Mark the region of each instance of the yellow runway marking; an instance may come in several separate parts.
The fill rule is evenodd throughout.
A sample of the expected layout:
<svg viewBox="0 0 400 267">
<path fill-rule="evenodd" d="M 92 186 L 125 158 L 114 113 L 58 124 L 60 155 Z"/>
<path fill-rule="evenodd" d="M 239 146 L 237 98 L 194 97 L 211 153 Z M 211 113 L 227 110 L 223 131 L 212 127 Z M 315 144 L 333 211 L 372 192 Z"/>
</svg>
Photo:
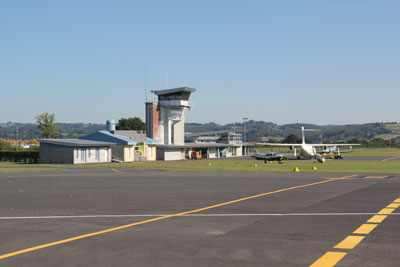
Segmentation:
<svg viewBox="0 0 400 267">
<path fill-rule="evenodd" d="M 342 241 L 333 248 L 337 249 L 352 249 L 358 245 L 365 237 L 365 236 L 375 229 L 378 225 L 380 223 L 388 217 L 388 215 L 374 215 L 366 223 L 362 225 L 353 232 L 353 234 L 358 234 L 361 236 L 355 236 L 349 235 Z M 309 267 L 332 267 L 343 258 L 347 254 L 340 254 L 343 252 L 328 252 L 325 254 L 313 264 Z M 390 204 L 385 208 L 381 209 L 377 214 L 391 214 L 396 208 L 400 207 L 400 198 L 397 198 L 394 202 Z"/>
<path fill-rule="evenodd" d="M 374 215 L 374 216 L 370 218 L 367 222 L 370 223 L 380 223 L 389 216 L 387 215 Z"/>
<path fill-rule="evenodd" d="M 363 178 L 366 178 L 369 179 L 367 178 L 372 179 L 383 179 L 388 177 L 390 176 L 368 176 Z"/>
<path fill-rule="evenodd" d="M 400 207 L 400 203 L 392 203 L 388 205 L 387 208 L 399 208 Z"/>
<path fill-rule="evenodd" d="M 124 173 L 124 172 L 114 169 L 110 169 L 113 171 L 119 173 Z"/>
<path fill-rule="evenodd" d="M 384 208 L 377 213 L 379 214 L 390 214 L 396 209 L 390 208 Z"/>
<path fill-rule="evenodd" d="M 368 234 L 373 230 L 374 230 L 375 227 L 377 227 L 377 224 L 364 224 L 362 225 L 352 233 L 355 234 Z"/>
<path fill-rule="evenodd" d="M 352 249 L 360 243 L 365 237 L 363 236 L 348 236 L 342 241 L 333 248 L 342 249 Z"/>
<path fill-rule="evenodd" d="M 321 257 L 315 262 L 311 265 L 309 266 L 312 267 L 331 267 L 337 264 L 347 253 L 345 252 L 328 252 Z"/>
<path fill-rule="evenodd" d="M 58 241 L 37 246 L 21 250 L 6 254 L 0 255 L 0 259 L 2 259 L 33 251 L 73 241 L 89 237 L 103 234 L 127 228 L 148 223 L 175 217 L 182 215 L 194 213 L 219 207 L 243 201 L 269 195 L 291 190 L 296 189 L 308 187 L 321 184 L 330 182 L 335 180 L 329 179 L 323 181 L 302 185 L 291 187 L 269 192 L 251 196 L 222 203 L 198 209 L 169 215 L 138 222 L 125 225 L 100 231 L 78 236 Z M 350 178 L 356 175 L 352 175 L 350 176 L 346 176 L 341 178 L 343 179 Z"/>
</svg>

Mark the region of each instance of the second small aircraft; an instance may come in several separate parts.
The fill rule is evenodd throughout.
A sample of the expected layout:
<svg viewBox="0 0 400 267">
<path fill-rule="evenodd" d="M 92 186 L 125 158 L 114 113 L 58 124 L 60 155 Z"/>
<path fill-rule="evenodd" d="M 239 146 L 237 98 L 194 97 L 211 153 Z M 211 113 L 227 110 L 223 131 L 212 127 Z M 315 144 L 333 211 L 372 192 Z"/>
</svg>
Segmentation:
<svg viewBox="0 0 400 267">
<path fill-rule="evenodd" d="M 252 155 L 252 157 L 258 160 L 264 160 L 265 163 L 267 163 L 270 161 L 279 161 L 279 163 L 283 163 L 283 160 L 286 160 L 287 158 L 281 154 L 279 154 L 275 152 L 269 152 L 264 154 L 259 152 L 257 149 L 254 149 L 254 155 Z"/>
</svg>

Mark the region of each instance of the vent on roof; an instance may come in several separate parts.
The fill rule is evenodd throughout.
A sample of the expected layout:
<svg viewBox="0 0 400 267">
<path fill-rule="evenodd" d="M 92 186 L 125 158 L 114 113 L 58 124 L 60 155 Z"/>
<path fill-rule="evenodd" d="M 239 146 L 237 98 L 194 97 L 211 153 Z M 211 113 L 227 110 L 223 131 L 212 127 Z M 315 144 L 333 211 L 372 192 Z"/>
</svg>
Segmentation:
<svg viewBox="0 0 400 267">
<path fill-rule="evenodd" d="M 110 132 L 114 132 L 115 130 L 116 122 L 113 120 L 107 120 L 106 125 L 106 130 Z"/>
</svg>

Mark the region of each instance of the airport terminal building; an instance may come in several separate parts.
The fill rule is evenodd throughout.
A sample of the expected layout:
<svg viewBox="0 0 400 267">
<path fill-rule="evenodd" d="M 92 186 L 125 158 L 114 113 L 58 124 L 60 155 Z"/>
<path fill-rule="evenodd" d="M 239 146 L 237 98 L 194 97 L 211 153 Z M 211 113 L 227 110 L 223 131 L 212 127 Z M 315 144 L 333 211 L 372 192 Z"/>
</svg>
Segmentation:
<svg viewBox="0 0 400 267">
<path fill-rule="evenodd" d="M 158 97 L 158 101 L 146 102 L 146 133 L 128 130 L 115 130 L 115 121 L 107 121 L 107 130 L 100 131 L 79 139 L 66 139 L 40 140 L 40 162 L 45 163 L 64 163 L 75 164 L 109 162 L 113 161 L 122 162 L 147 161 L 161 160 L 165 161 L 190 159 L 193 151 L 202 158 L 214 158 L 237 157 L 249 154 L 249 145 L 243 142 L 243 134 L 246 130 L 240 129 L 213 131 L 198 133 L 185 133 L 185 111 L 192 108 L 192 104 L 189 100 L 190 96 L 197 89 L 186 87 L 181 87 L 151 92 Z"/>
</svg>

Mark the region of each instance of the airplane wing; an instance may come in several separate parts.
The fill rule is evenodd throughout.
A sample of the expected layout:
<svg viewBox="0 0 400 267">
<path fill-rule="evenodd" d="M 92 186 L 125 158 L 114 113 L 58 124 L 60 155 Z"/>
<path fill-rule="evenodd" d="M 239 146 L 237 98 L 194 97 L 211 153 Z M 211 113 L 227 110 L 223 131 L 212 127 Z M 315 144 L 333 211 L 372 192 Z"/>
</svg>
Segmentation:
<svg viewBox="0 0 400 267">
<path fill-rule="evenodd" d="M 301 147 L 302 144 L 293 144 L 287 143 L 289 144 L 283 143 L 256 143 L 256 145 L 272 146 L 278 146 L 293 147 Z"/>
<path fill-rule="evenodd" d="M 340 143 L 338 144 L 310 144 L 310 145 L 318 147 L 335 147 L 340 146 L 338 147 L 343 146 L 359 146 L 362 144 L 346 144 Z"/>
<path fill-rule="evenodd" d="M 301 147 L 302 144 L 293 144 L 287 143 L 289 144 L 283 143 L 256 143 L 256 145 L 273 146 L 277 146 L 294 147 Z M 333 147 L 340 146 L 359 146 L 362 144 L 345 144 L 341 143 L 335 144 L 308 144 L 307 142 L 307 145 L 310 145 L 318 147 Z"/>
<path fill-rule="evenodd" d="M 250 157 L 252 157 L 258 160 L 262 160 L 266 158 L 265 156 L 257 155 L 253 155 Z"/>
</svg>

